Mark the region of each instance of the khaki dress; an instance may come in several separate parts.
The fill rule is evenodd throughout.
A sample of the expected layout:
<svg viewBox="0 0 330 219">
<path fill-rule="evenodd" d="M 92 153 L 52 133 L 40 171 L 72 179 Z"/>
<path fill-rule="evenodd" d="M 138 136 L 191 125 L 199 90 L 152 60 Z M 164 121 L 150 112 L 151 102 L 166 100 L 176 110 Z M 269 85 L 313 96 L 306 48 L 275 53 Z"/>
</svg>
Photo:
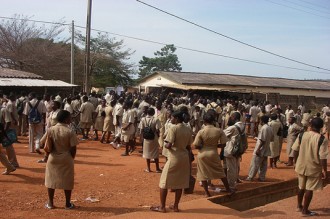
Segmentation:
<svg viewBox="0 0 330 219">
<path fill-rule="evenodd" d="M 270 152 L 271 152 L 269 157 L 271 158 L 275 158 L 279 156 L 280 154 L 280 143 L 279 138 L 280 138 L 277 134 L 280 128 L 282 128 L 282 123 L 276 120 L 272 120 L 269 124 L 270 127 L 272 128 L 274 137 L 274 141 L 270 142 Z"/>
<path fill-rule="evenodd" d="M 105 115 L 106 115 L 104 120 L 103 131 L 107 131 L 110 132 L 108 131 L 114 132 L 115 130 L 115 128 L 113 124 L 113 107 L 109 106 L 107 106 L 104 111 L 105 111 Z"/>
<path fill-rule="evenodd" d="M 98 105 L 95 111 L 95 113 L 97 113 L 96 119 L 95 120 L 95 124 L 94 126 L 95 130 L 99 130 L 101 131 L 103 130 L 104 122 L 105 117 L 102 116 L 102 112 L 106 111 L 105 110 L 105 107 L 102 107 L 102 105 Z"/>
<path fill-rule="evenodd" d="M 161 125 L 160 121 L 156 118 L 148 116 L 145 116 L 141 121 L 139 125 L 139 129 L 142 135 L 142 133 L 143 129 L 148 126 L 150 125 L 151 128 L 155 134 L 155 138 L 153 140 L 143 139 L 143 158 L 148 159 L 158 159 L 159 157 L 159 147 L 158 137 L 156 133 L 156 130 L 160 130 L 161 126 Z"/>
<path fill-rule="evenodd" d="M 166 137 L 168 133 L 168 132 L 172 126 L 176 126 L 175 125 L 171 123 L 171 119 L 168 119 L 165 124 L 164 138 L 166 138 Z M 168 149 L 166 148 L 164 143 L 163 142 L 162 151 L 162 155 L 166 157 L 170 156 L 169 155 Z"/>
<path fill-rule="evenodd" d="M 197 159 L 197 180 L 200 181 L 208 180 L 219 179 L 226 177 L 225 173 L 224 173 L 220 158 L 217 150 L 218 144 L 225 144 L 227 139 L 226 136 L 222 130 L 211 125 L 207 125 L 201 130 L 197 134 L 193 145 L 197 146 L 201 146 L 203 148 L 198 152 Z"/>
<path fill-rule="evenodd" d="M 78 144 L 77 136 L 66 124 L 58 123 L 56 125 L 48 129 L 48 133 L 49 132 L 53 141 L 53 149 L 49 156 L 46 166 L 45 177 L 45 185 L 47 188 L 56 189 L 72 190 L 74 186 L 74 160 L 70 153 L 70 149 Z M 41 140 L 43 144 L 46 140 L 46 133 Z"/>
<path fill-rule="evenodd" d="M 190 170 L 189 151 L 185 148 L 192 143 L 192 131 L 182 123 L 178 123 L 169 130 L 167 135 L 165 141 L 172 143 L 172 147 L 168 150 L 169 152 L 168 160 L 165 165 L 162 172 L 159 185 L 160 189 L 180 189 L 189 188 Z"/>
</svg>

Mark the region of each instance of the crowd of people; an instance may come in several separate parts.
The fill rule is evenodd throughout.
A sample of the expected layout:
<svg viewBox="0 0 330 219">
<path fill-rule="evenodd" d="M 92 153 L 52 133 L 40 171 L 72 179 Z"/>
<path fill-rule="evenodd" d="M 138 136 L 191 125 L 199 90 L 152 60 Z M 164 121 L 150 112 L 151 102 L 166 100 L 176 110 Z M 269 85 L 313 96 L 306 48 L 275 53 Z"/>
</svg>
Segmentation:
<svg viewBox="0 0 330 219">
<path fill-rule="evenodd" d="M 42 96 L 32 92 L 27 95 L 23 92 L 18 96 L 12 93 L 6 96 L 0 92 L 1 110 L 1 139 L 7 139 L 8 130 L 15 130 L 18 136 L 29 136 L 29 153 L 40 153 L 48 138 L 52 139 L 53 149 L 45 154 L 44 158 L 37 162 L 46 164 L 46 186 L 48 190 L 49 201 L 45 206 L 50 209 L 54 208 L 53 200 L 55 189 L 64 189 L 66 197 L 66 208 L 70 209 L 74 207 L 70 200 L 73 183 L 73 162 L 76 152 L 77 139 L 76 134 L 81 134 L 81 141 L 92 140 L 111 145 L 115 149 L 126 148 L 122 156 L 127 156 L 136 151 L 137 145 L 142 145 L 141 155 L 146 161 L 145 172 L 152 173 L 151 162 L 156 164 L 155 172 L 160 173 L 160 206 L 151 207 L 152 211 L 166 212 L 166 197 L 169 188 L 175 193 L 175 203 L 171 208 L 175 211 L 179 211 L 179 203 L 183 190 L 193 186 L 191 182 L 191 163 L 196 159 L 191 149 L 197 149 L 197 180 L 204 189 L 206 196 L 211 196 L 210 190 L 214 189 L 212 180 L 220 179 L 225 187 L 223 191 L 231 194 L 237 191 L 237 184 L 242 182 L 239 176 L 241 159 L 247 146 L 245 137 L 255 138 L 255 144 L 247 181 L 253 181 L 257 174 L 259 181 L 266 181 L 267 168 L 277 168 L 277 164 L 283 162 L 281 156 L 283 141 L 286 140 L 288 160 L 284 163 L 288 166 L 295 166 L 299 181 L 298 209 L 305 215 L 314 215 L 308 208 L 314 190 L 322 188 L 322 180 L 326 180 L 330 115 L 330 109 L 327 104 L 314 115 L 302 104 L 295 109 L 290 105 L 284 107 L 267 101 L 208 97 L 195 94 L 152 93 L 148 94 L 138 93 L 123 93 L 119 95 L 112 91 L 104 95 L 80 93 L 74 96 L 64 96 L 61 92 L 53 96 L 46 94 Z M 13 144 L 5 146 L 7 155 L 0 153 L 1 162 L 6 168 L 4 175 L 10 174 L 19 167 Z M 160 154 L 166 158 L 165 166 L 161 168 L 159 164 Z M 243 147 L 243 152 L 237 153 L 238 147 Z"/>
</svg>

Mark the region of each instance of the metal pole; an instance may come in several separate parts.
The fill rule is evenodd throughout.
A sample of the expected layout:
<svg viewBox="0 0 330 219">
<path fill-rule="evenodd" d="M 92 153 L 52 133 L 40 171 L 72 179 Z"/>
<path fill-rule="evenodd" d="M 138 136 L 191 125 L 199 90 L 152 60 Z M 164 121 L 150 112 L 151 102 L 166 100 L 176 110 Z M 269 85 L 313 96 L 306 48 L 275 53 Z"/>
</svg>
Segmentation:
<svg viewBox="0 0 330 219">
<path fill-rule="evenodd" d="M 89 79 L 90 75 L 90 42 L 91 24 L 91 14 L 92 4 L 92 0 L 88 0 L 87 15 L 86 34 L 85 51 L 86 51 L 85 68 L 85 76 L 84 91 L 88 93 L 90 92 L 90 83 Z"/>
<path fill-rule="evenodd" d="M 73 84 L 74 84 L 74 22 L 72 19 L 72 29 L 71 44 L 71 76 L 70 83 Z"/>
<path fill-rule="evenodd" d="M 70 83 L 73 84 L 74 84 L 74 22 L 72 19 L 72 29 L 71 44 L 71 74 Z M 74 88 L 73 86 L 72 93 L 74 93 Z"/>
</svg>

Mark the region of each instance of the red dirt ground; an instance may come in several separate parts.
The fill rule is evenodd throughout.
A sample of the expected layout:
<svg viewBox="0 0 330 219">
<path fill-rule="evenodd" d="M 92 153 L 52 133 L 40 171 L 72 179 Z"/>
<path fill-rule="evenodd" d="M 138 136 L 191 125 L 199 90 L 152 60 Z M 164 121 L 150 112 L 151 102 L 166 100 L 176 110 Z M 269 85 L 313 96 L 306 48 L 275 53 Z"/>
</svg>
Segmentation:
<svg viewBox="0 0 330 219">
<path fill-rule="evenodd" d="M 159 204 L 159 190 L 158 186 L 160 174 L 156 172 L 150 173 L 143 172 L 146 167 L 146 162 L 138 152 L 134 152 L 131 156 L 125 157 L 120 156 L 124 149 L 115 150 L 108 144 L 102 144 L 96 141 L 81 141 L 78 147 L 77 156 L 75 162 L 75 186 L 72 196 L 72 200 L 77 207 L 75 210 L 64 210 L 64 192 L 57 190 L 55 196 L 55 205 L 57 208 L 53 210 L 47 210 L 43 207 L 47 200 L 47 191 L 44 185 L 44 178 L 45 164 L 40 164 L 35 161 L 43 157 L 38 154 L 32 154 L 28 152 L 27 145 L 28 141 L 27 137 L 20 137 L 19 139 L 22 143 L 14 144 L 20 166 L 21 167 L 10 175 L 6 176 L 0 175 L 1 194 L 0 199 L 1 218 L 73 218 L 100 218 L 139 211 L 149 211 L 149 206 Z M 238 186 L 238 190 L 244 190 L 258 186 L 294 178 L 295 174 L 293 169 L 285 166 L 284 164 L 279 164 L 279 169 L 269 169 L 267 173 L 267 182 L 244 182 Z M 249 138 L 249 148 L 241 163 L 241 178 L 246 178 L 255 141 Z M 203 198 L 204 193 L 201 187 L 196 183 L 194 195 L 184 195 L 180 201 L 183 202 Z M 174 202 L 174 195 L 169 193 L 167 200 L 168 204 Z M 100 200 L 97 202 L 90 202 L 85 199 L 89 197 Z M 193 164 L 193 175 L 196 175 L 196 160 Z M 284 147 L 287 145 L 283 144 L 282 159 L 286 159 Z M 160 157 L 161 165 L 163 167 L 165 159 Z M 213 184 L 219 184 L 219 180 L 215 180 Z M 154 163 L 151 170 L 155 170 Z M 193 154 L 197 154 L 196 150 Z"/>
</svg>

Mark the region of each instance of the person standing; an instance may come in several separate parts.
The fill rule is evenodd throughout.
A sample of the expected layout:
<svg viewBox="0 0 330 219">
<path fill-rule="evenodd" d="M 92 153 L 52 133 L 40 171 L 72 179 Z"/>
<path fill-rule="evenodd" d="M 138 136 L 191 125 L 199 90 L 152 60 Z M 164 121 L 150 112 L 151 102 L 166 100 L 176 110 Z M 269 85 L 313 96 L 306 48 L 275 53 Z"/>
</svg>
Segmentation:
<svg viewBox="0 0 330 219">
<path fill-rule="evenodd" d="M 83 96 L 83 102 L 79 110 L 80 114 L 80 127 L 83 135 L 82 140 L 87 140 L 88 138 L 88 134 L 90 130 L 92 125 L 94 109 L 94 105 L 88 101 L 88 97 L 87 96 Z"/>
<path fill-rule="evenodd" d="M 296 122 L 296 118 L 292 116 L 293 117 L 289 118 L 289 126 L 287 140 L 287 148 L 288 162 L 285 164 L 288 166 L 293 166 L 293 152 L 292 148 L 291 148 L 297 137 L 299 133 L 303 131 L 303 128 L 297 125 Z"/>
<path fill-rule="evenodd" d="M 236 185 L 239 179 L 240 159 L 240 157 L 237 157 L 232 154 L 232 152 L 234 145 L 239 139 L 240 132 L 244 132 L 245 126 L 244 128 L 244 124 L 239 120 L 241 120 L 241 116 L 239 112 L 233 112 L 230 117 L 228 123 L 228 128 L 224 130 L 225 135 L 227 136 L 227 140 L 226 145 L 224 148 L 224 153 L 225 161 L 227 172 L 227 178 L 229 185 L 230 189 L 234 190 L 236 189 Z"/>
<path fill-rule="evenodd" d="M 115 137 L 113 141 L 113 142 L 109 143 L 111 144 L 113 148 L 117 149 L 120 148 L 121 144 L 120 146 L 119 142 L 120 144 L 121 132 L 122 119 L 124 111 L 123 107 L 124 99 L 120 97 L 117 103 L 114 108 L 113 113 L 113 123 L 115 127 Z"/>
<path fill-rule="evenodd" d="M 105 116 L 106 100 L 104 99 L 102 99 L 100 103 L 96 108 L 95 112 L 94 113 L 95 117 L 94 130 L 95 138 L 92 140 L 98 140 L 98 131 L 102 131 L 103 129 Z"/>
<path fill-rule="evenodd" d="M 260 111 L 258 107 L 258 103 L 255 101 L 249 111 L 249 115 L 251 116 L 250 119 L 251 126 L 250 127 L 250 136 L 253 137 L 257 136 L 256 130 L 258 129 L 256 127 L 258 114 Z"/>
<path fill-rule="evenodd" d="M 150 210 L 165 213 L 166 211 L 165 204 L 166 206 L 166 200 L 168 189 L 173 189 L 175 192 L 175 201 L 172 207 L 175 212 L 179 212 L 179 204 L 181 197 L 183 188 L 189 188 L 190 170 L 190 161 L 189 154 L 190 146 L 192 142 L 192 131 L 188 127 L 183 124 L 184 118 L 185 117 L 184 112 L 177 111 L 172 114 L 171 120 L 174 125 L 169 131 L 165 139 L 165 146 L 169 152 L 168 160 L 165 165 L 162 172 L 159 185 L 160 189 L 160 195 L 161 205 L 157 207 L 151 207 Z"/>
<path fill-rule="evenodd" d="M 208 185 L 207 181 L 210 181 L 216 179 L 221 179 L 225 187 L 227 192 L 231 192 L 227 179 L 222 166 L 220 158 L 218 154 L 218 147 L 224 147 L 226 143 L 227 139 L 226 135 L 221 129 L 214 126 L 213 124 L 216 118 L 210 113 L 206 113 L 204 117 L 204 128 L 197 133 L 195 140 L 193 144 L 195 148 L 199 150 L 197 157 L 197 180 L 202 182 L 203 187 L 207 197 L 210 197 L 211 195 L 208 190 Z"/>
<path fill-rule="evenodd" d="M 155 113 L 155 109 L 153 108 L 148 108 L 147 112 L 147 116 L 141 119 L 139 126 L 140 133 L 143 138 L 143 131 L 145 127 L 150 127 L 152 131 L 154 134 L 154 138 L 152 139 L 143 139 L 143 158 L 146 159 L 147 164 L 147 168 L 144 172 L 151 172 L 150 166 L 151 160 L 152 159 L 154 159 L 156 167 L 156 172 L 160 174 L 161 170 L 159 166 L 159 149 L 160 145 L 158 140 L 161 126 L 161 124 L 158 118 L 154 118 Z"/>
<path fill-rule="evenodd" d="M 26 94 L 23 90 L 21 93 L 21 96 L 17 99 L 16 104 L 17 111 L 18 115 L 18 136 L 27 136 L 26 131 L 27 133 L 27 128 L 26 115 L 25 117 L 23 113 L 27 100 Z"/>
<path fill-rule="evenodd" d="M 5 123 L 4 128 L 5 132 L 9 130 L 10 129 L 17 130 L 17 124 L 18 116 L 15 104 L 15 99 L 16 99 L 14 95 L 10 95 L 9 98 L 9 99 L 4 109 L 3 108 L 4 118 Z M 20 167 L 19 166 L 17 159 L 15 150 L 13 146 L 13 144 L 12 144 L 5 147 L 9 162 L 16 168 Z"/>
<path fill-rule="evenodd" d="M 268 124 L 269 118 L 269 117 L 265 115 L 261 117 L 261 124 L 262 126 L 258 135 L 257 141 L 256 144 L 250 166 L 248 176 L 245 181 L 252 181 L 256 174 L 259 173 L 259 181 L 265 181 L 266 174 L 267 170 L 267 163 L 268 157 L 270 154 L 270 142 L 274 140 L 273 139 L 274 135 L 272 129 Z"/>
<path fill-rule="evenodd" d="M 289 119 L 292 117 L 294 117 L 294 111 L 292 110 L 292 106 L 290 105 L 288 105 L 285 112 L 286 119 L 286 123 L 289 127 Z"/>
<path fill-rule="evenodd" d="M 272 129 L 273 133 L 273 141 L 271 141 L 270 146 L 270 157 L 269 155 L 270 168 L 277 168 L 277 161 L 279 157 L 281 151 L 280 150 L 280 143 L 279 141 L 280 137 L 282 134 L 281 129 L 282 131 L 282 126 L 281 122 L 276 119 L 278 119 L 277 114 L 273 114 L 270 116 L 271 122 L 270 120 L 269 125 Z"/>
<path fill-rule="evenodd" d="M 9 161 L 6 155 L 3 153 L 1 147 L 0 149 L 0 161 L 6 168 L 4 172 L 2 172 L 2 175 L 9 175 L 10 173 L 15 171 L 16 169 Z M 1 143 L 3 139 L 5 134 L 4 126 L 2 122 L 0 122 L 0 141 Z"/>
<path fill-rule="evenodd" d="M 121 136 L 121 140 L 125 145 L 125 152 L 120 156 L 127 156 L 132 153 L 135 149 L 134 140 L 133 142 L 135 135 L 135 129 L 134 125 L 135 119 L 134 111 L 131 110 L 132 104 L 134 104 L 130 101 L 126 101 L 123 106 L 123 108 L 124 112 L 122 117 Z"/>
<path fill-rule="evenodd" d="M 71 116 L 69 111 L 62 110 L 57 113 L 57 119 L 58 123 L 54 126 L 48 129 L 45 135 L 42 137 L 41 142 L 42 144 L 46 143 L 47 135 L 52 139 L 53 145 L 52 151 L 50 151 L 49 157 L 46 165 L 45 178 L 45 185 L 48 191 L 48 197 L 49 199 L 45 206 L 47 209 L 51 209 L 55 208 L 54 203 L 54 199 L 55 189 L 63 189 L 65 194 L 65 209 L 71 209 L 75 207 L 71 202 L 71 196 L 72 190 L 74 186 L 74 160 L 76 153 L 76 147 L 78 143 L 76 134 L 68 127 L 71 122 Z"/>
<path fill-rule="evenodd" d="M 298 175 L 298 180 L 299 188 L 297 198 L 297 203 L 298 211 L 302 211 L 301 212 L 303 216 L 313 216 L 318 214 L 309 210 L 309 206 L 311 202 L 313 195 L 313 191 L 318 190 L 322 190 L 324 181 L 326 181 L 327 177 L 327 167 L 328 145 L 328 140 L 322 135 L 319 134 L 323 126 L 323 122 L 321 118 L 314 118 L 311 122 L 311 131 L 305 132 L 303 134 L 300 142 L 300 138 L 297 139 L 292 147 L 294 154 L 295 170 Z"/>
<path fill-rule="evenodd" d="M 301 122 L 303 127 L 305 131 L 307 131 L 310 124 L 310 122 L 313 117 L 311 114 L 311 110 L 309 110 L 302 115 L 302 120 Z"/>
<path fill-rule="evenodd" d="M 110 105 L 106 106 L 105 111 L 104 109 L 105 115 L 105 116 L 102 135 L 100 142 L 103 143 L 105 138 L 105 134 L 107 134 L 107 138 L 106 143 L 110 144 L 110 137 L 111 133 L 114 133 L 115 129 L 114 125 L 113 124 L 113 109 L 116 103 L 116 101 L 115 100 L 111 100 L 110 103 Z"/>
<path fill-rule="evenodd" d="M 25 106 L 23 113 L 27 118 L 27 119 L 29 126 L 29 149 L 30 153 L 35 153 L 36 149 L 40 149 L 40 140 L 43 135 L 44 128 L 46 115 L 46 109 L 45 105 L 41 101 L 37 99 L 36 94 L 37 93 L 31 92 L 29 95 L 29 99 L 30 99 Z M 37 117 L 39 118 L 34 118 Z"/>
</svg>

